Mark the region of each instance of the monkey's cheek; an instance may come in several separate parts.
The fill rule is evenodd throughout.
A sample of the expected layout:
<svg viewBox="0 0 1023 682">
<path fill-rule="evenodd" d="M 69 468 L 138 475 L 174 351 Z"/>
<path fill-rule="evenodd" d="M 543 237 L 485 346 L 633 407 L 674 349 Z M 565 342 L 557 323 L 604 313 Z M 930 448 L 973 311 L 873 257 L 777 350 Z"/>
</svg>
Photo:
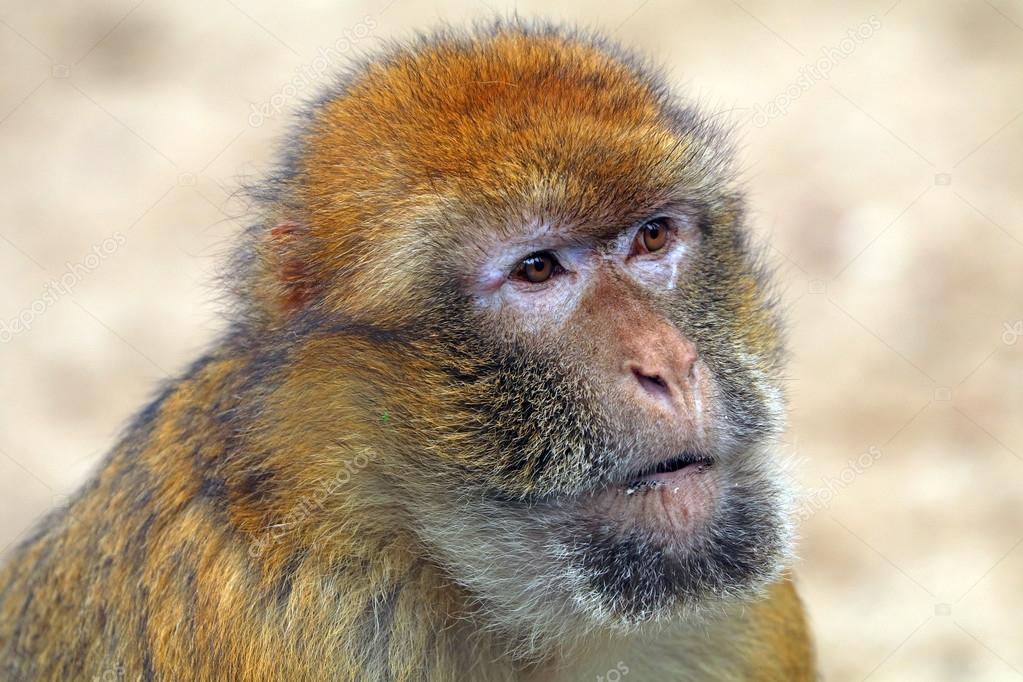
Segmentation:
<svg viewBox="0 0 1023 682">
<path fill-rule="evenodd" d="M 719 501 L 719 486 L 717 474 L 712 466 L 688 466 L 678 471 L 651 476 L 631 485 L 608 489 L 597 496 L 593 511 L 608 521 L 624 535 L 633 535 L 637 533 L 669 546 L 697 535 L 711 522 Z"/>
</svg>

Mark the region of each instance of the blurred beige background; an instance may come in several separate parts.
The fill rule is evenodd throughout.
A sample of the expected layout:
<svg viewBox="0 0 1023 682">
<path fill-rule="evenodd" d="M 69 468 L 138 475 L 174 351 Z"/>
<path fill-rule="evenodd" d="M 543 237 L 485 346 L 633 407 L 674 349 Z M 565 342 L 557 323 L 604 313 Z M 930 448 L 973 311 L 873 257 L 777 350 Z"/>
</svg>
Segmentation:
<svg viewBox="0 0 1023 682">
<path fill-rule="evenodd" d="M 244 208 L 234 195 L 240 180 L 264 171 L 295 107 L 352 55 L 441 18 L 457 23 L 508 11 L 587 23 L 669 64 L 671 80 L 738 127 L 757 231 L 775 262 L 791 321 L 791 428 L 786 440 L 806 489 L 799 579 L 816 629 L 823 671 L 832 680 L 1023 680 L 1023 130 L 1023 4 L 1018 0 L 814 2 L 793 3 L 644 0 L 594 4 L 485 0 L 275 3 L 269 0 L 6 2 L 0 8 L 0 394 L 0 549 L 15 541 L 47 508 L 63 499 L 96 464 L 122 424 L 163 378 L 180 370 L 218 331 L 214 274 Z"/>
</svg>

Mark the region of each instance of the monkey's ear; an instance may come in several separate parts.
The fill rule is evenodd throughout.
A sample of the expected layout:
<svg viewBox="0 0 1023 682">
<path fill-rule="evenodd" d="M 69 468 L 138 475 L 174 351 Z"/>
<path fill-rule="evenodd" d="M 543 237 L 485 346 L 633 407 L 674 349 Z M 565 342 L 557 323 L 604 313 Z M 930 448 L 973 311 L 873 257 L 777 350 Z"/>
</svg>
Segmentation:
<svg viewBox="0 0 1023 682">
<path fill-rule="evenodd" d="M 312 274 L 307 253 L 309 245 L 309 229 L 298 222 L 287 220 L 279 222 L 271 228 L 264 241 L 265 261 L 274 284 L 276 304 L 279 311 L 288 314 L 306 306 L 312 296 L 313 287 Z"/>
</svg>

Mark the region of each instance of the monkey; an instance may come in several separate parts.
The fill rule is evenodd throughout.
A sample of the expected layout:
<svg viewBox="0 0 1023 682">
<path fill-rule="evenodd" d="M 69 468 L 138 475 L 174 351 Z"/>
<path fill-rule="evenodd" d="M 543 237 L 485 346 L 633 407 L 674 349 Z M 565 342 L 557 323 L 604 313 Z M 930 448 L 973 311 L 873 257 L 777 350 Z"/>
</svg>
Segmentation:
<svg viewBox="0 0 1023 682">
<path fill-rule="evenodd" d="M 66 505 L 50 513 L 6 559 L 0 574 L 0 675 L 6 680 L 328 680 L 370 682 L 524 682 L 572 680 L 811 680 L 816 656 L 791 571 L 794 537 L 791 488 L 775 442 L 785 420 L 783 323 L 766 264 L 752 244 L 730 131 L 671 90 L 657 66 L 595 32 L 513 18 L 465 29 L 445 27 L 389 44 L 354 64 L 299 116 L 274 168 L 252 190 L 252 218 L 239 237 L 222 279 L 231 297 L 224 334 L 133 418 L 94 475 Z"/>
</svg>

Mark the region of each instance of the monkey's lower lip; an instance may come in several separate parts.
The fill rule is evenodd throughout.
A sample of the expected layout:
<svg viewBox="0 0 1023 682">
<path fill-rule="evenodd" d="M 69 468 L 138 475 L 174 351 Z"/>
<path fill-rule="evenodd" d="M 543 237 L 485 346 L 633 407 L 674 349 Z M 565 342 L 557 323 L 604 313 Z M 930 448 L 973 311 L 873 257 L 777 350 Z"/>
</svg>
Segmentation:
<svg viewBox="0 0 1023 682">
<path fill-rule="evenodd" d="M 594 510 L 599 516 L 615 520 L 625 533 L 639 529 L 650 538 L 662 537 L 667 547 L 695 533 L 709 520 L 718 497 L 718 478 L 714 473 L 713 459 L 689 454 L 674 458 L 640 471 L 625 483 L 612 486 L 596 496 Z"/>
</svg>

